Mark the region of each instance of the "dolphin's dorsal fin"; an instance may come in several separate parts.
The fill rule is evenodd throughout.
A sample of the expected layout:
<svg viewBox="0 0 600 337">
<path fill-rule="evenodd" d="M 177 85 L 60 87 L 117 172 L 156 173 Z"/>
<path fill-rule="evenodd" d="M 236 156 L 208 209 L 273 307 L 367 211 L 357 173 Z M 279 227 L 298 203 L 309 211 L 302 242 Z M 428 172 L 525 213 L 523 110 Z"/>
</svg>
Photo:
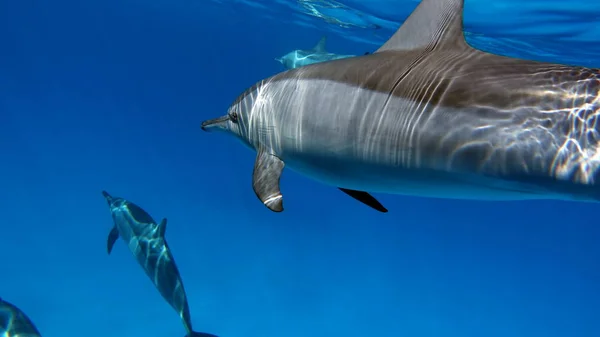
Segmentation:
<svg viewBox="0 0 600 337">
<path fill-rule="evenodd" d="M 463 14 L 464 0 L 422 0 L 416 8 L 390 39 L 376 51 L 379 52 L 390 50 L 410 50 L 419 48 L 452 49 L 466 49 L 470 48 L 464 39 L 463 30 Z"/>
<path fill-rule="evenodd" d="M 316 52 L 326 52 L 326 48 L 327 36 L 323 36 L 319 41 L 313 48 L 312 50 Z"/>
<path fill-rule="evenodd" d="M 164 217 L 158 225 L 158 229 L 157 232 L 159 236 L 160 237 L 164 237 L 165 235 L 167 223 L 167 219 L 165 218 Z"/>
</svg>

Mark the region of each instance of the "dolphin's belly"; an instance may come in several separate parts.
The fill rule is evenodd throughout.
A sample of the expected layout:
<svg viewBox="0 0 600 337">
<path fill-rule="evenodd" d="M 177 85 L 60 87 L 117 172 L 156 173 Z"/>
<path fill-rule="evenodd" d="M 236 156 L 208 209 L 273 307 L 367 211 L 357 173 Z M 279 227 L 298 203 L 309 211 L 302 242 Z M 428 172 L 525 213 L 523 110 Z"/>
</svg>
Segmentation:
<svg viewBox="0 0 600 337">
<path fill-rule="evenodd" d="M 581 129 L 573 129 L 573 111 L 552 111 L 529 105 L 506 111 L 488 106 L 470 106 L 460 103 L 453 107 L 435 105 L 332 81 L 312 79 L 282 83 L 293 95 L 283 98 L 280 109 L 285 120 L 280 122 L 282 129 L 277 151 L 290 168 L 330 185 L 367 191 L 451 198 L 493 200 L 543 199 L 566 199 L 589 200 L 597 199 L 597 183 L 600 155 L 595 124 L 578 124 Z M 320 95 L 321 91 L 335 93 L 334 97 Z"/>
<path fill-rule="evenodd" d="M 510 180 L 473 174 L 430 170 L 396 168 L 391 170 L 375 166 L 366 166 L 350 163 L 346 163 L 338 165 L 312 165 L 302 160 L 290 160 L 287 166 L 291 169 L 327 185 L 371 192 L 454 199 L 495 200 L 559 199 L 578 200 L 591 200 L 589 189 L 578 187 L 571 188 L 567 187 L 557 188 L 551 182 L 531 183 L 524 181 Z"/>
</svg>

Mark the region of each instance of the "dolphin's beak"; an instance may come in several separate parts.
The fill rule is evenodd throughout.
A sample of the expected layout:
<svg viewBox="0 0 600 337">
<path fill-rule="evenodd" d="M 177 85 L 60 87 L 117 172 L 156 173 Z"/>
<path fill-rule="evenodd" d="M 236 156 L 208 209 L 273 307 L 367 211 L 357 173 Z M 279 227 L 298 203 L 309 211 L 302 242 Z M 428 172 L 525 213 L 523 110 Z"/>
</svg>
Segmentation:
<svg viewBox="0 0 600 337">
<path fill-rule="evenodd" d="M 274 60 L 278 62 L 283 63 L 283 60 L 280 58 L 275 58 Z"/>
<path fill-rule="evenodd" d="M 109 205 L 111 205 L 113 201 L 113 197 L 107 192 L 106 191 L 102 191 L 102 194 L 106 199 Z"/>
<path fill-rule="evenodd" d="M 229 115 L 227 115 L 214 119 L 204 121 L 201 125 L 201 129 L 204 131 L 211 131 L 215 129 L 225 129 L 227 121 L 229 121 Z"/>
</svg>

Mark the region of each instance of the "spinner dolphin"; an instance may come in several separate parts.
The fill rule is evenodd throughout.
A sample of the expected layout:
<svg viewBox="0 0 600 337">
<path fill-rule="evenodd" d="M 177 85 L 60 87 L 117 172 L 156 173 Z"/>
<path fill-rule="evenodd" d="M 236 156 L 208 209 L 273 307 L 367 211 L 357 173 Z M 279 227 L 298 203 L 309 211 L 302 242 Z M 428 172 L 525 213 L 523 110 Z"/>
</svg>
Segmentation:
<svg viewBox="0 0 600 337">
<path fill-rule="evenodd" d="M 163 219 L 159 224 L 145 211 L 137 205 L 123 198 L 113 197 L 105 191 L 101 191 L 109 206 L 114 223 L 107 240 L 107 250 L 110 255 L 116 241 L 120 237 L 127 243 L 128 247 L 162 296 L 179 315 L 187 332 L 186 337 L 218 337 L 208 333 L 196 332 L 192 330 L 191 318 L 186 293 L 176 264 L 166 240 L 165 235 L 167 220 Z"/>
<path fill-rule="evenodd" d="M 237 98 L 223 117 L 203 122 L 201 129 L 227 131 L 257 152 L 253 176 L 253 187 L 257 196 L 271 211 L 283 211 L 283 201 L 279 186 L 280 177 L 285 166 L 323 183 L 340 188 L 349 195 L 377 209 L 385 210 L 368 192 L 375 192 L 446 198 L 493 200 L 553 199 L 599 202 L 600 198 L 600 124 L 600 69 L 532 61 L 491 54 L 472 47 L 466 42 L 463 32 L 463 0 L 422 0 L 393 36 L 373 54 L 314 64 L 280 73 L 256 83 Z"/>
<path fill-rule="evenodd" d="M 356 56 L 354 55 L 344 55 L 331 53 L 326 50 L 327 37 L 323 36 L 313 48 L 305 50 L 301 49 L 297 49 L 275 59 L 275 60 L 279 62 L 287 69 L 293 69 L 311 64 L 328 61 Z"/>
</svg>

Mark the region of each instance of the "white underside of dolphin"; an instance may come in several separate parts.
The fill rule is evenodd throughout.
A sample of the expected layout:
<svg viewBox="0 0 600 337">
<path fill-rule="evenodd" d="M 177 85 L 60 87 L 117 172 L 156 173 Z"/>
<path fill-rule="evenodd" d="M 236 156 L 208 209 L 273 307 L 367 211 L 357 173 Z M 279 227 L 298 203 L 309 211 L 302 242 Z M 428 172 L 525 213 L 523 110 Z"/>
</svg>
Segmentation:
<svg viewBox="0 0 600 337">
<path fill-rule="evenodd" d="M 393 36 L 373 54 L 310 65 L 278 74 L 259 82 L 241 94 L 230 107 L 226 116 L 203 122 L 202 129 L 228 131 L 257 152 L 252 186 L 259 199 L 272 211 L 283 211 L 279 181 L 284 165 L 322 183 L 337 187 L 354 198 L 380 211 L 387 211 L 367 192 L 376 192 L 457 199 L 500 200 L 549 199 L 599 201 L 600 136 L 598 124 L 600 116 L 600 70 L 523 60 L 486 53 L 471 47 L 465 41 L 462 28 L 463 0 L 423 0 Z"/>
</svg>

